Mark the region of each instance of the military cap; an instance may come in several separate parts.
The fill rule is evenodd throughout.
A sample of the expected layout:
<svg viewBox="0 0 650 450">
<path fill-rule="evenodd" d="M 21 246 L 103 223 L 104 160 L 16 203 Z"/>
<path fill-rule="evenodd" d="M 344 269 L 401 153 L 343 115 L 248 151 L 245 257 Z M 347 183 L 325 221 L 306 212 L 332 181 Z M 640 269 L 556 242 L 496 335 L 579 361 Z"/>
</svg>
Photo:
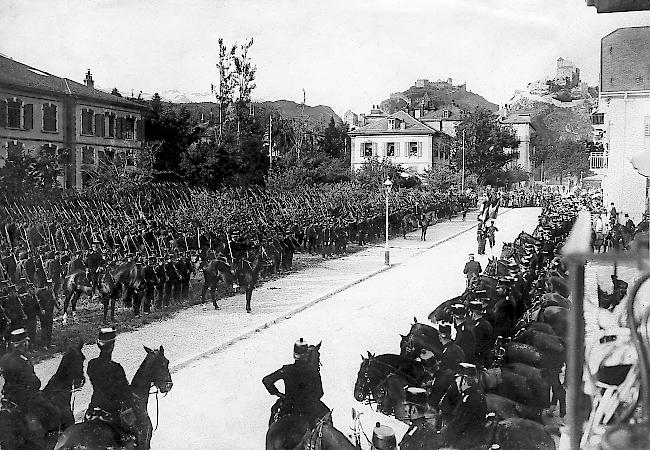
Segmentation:
<svg viewBox="0 0 650 450">
<path fill-rule="evenodd" d="M 396 448 L 397 443 L 394 431 L 391 427 L 381 425 L 378 421 L 374 429 L 373 428 L 372 443 L 372 447 L 381 450 L 386 450 Z"/>
<path fill-rule="evenodd" d="M 25 329 L 23 328 L 19 328 L 11 332 L 10 341 L 12 343 L 19 343 L 29 339 L 28 335 Z"/>
<path fill-rule="evenodd" d="M 294 347 L 293 350 L 294 354 L 294 358 L 298 358 L 302 356 L 308 352 L 308 344 L 302 337 L 294 343 Z"/>
<path fill-rule="evenodd" d="M 106 327 L 100 329 L 97 341 L 98 346 L 103 346 L 115 341 L 116 335 L 115 328 L 111 327 Z"/>
<path fill-rule="evenodd" d="M 474 377 L 478 375 L 478 371 L 476 365 L 470 363 L 462 362 L 460 362 L 457 371 L 458 375 L 472 376 Z"/>
<path fill-rule="evenodd" d="M 456 303 L 451 306 L 453 316 L 464 316 L 466 312 L 466 309 L 464 305 L 460 303 Z"/>
<path fill-rule="evenodd" d="M 474 300 L 469 302 L 468 307 L 469 305 L 469 310 L 473 312 L 482 312 L 484 307 L 482 302 L 478 300 Z"/>
</svg>

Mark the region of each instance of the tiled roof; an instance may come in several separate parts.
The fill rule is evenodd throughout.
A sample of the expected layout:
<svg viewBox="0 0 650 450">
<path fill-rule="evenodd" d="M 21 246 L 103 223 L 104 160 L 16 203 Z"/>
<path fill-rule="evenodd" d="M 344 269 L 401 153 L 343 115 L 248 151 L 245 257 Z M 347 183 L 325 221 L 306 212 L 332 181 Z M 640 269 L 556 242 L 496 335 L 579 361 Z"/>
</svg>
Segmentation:
<svg viewBox="0 0 650 450">
<path fill-rule="evenodd" d="M 74 96 L 88 98 L 99 102 L 119 104 L 133 108 L 143 109 L 142 105 L 131 101 L 87 86 L 69 79 L 59 77 L 40 70 L 1 55 L 0 56 L 0 85 L 5 84 L 13 87 L 46 91 L 58 95 L 72 94 Z"/>
<path fill-rule="evenodd" d="M 462 120 L 462 116 L 463 110 L 456 106 L 452 105 L 446 105 L 439 110 L 430 111 L 421 117 L 420 118 L 421 122 L 434 121 L 458 121 Z M 450 117 L 443 117 L 445 109 L 450 112 Z"/>
<path fill-rule="evenodd" d="M 439 132 L 424 124 L 403 111 L 398 111 L 384 118 L 371 123 L 363 127 L 358 128 L 348 133 L 351 135 L 362 135 L 385 134 L 435 134 Z M 389 119 L 393 118 L 398 119 L 405 123 L 405 128 L 398 127 L 398 129 L 389 129 Z"/>
</svg>

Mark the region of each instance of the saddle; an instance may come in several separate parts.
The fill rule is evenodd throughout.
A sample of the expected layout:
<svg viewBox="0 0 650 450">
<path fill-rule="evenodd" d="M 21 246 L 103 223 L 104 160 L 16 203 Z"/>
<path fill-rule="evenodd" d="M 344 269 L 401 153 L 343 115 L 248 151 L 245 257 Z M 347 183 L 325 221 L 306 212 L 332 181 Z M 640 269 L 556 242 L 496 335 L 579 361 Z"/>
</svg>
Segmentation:
<svg viewBox="0 0 650 450">
<path fill-rule="evenodd" d="M 87 410 L 84 419 L 85 422 L 100 422 L 109 426 L 114 432 L 116 440 L 126 447 L 131 445 L 135 445 L 137 438 L 131 429 L 135 424 L 136 419 L 132 409 L 126 410 L 119 414 L 112 413 L 100 408 L 95 407 Z"/>
</svg>

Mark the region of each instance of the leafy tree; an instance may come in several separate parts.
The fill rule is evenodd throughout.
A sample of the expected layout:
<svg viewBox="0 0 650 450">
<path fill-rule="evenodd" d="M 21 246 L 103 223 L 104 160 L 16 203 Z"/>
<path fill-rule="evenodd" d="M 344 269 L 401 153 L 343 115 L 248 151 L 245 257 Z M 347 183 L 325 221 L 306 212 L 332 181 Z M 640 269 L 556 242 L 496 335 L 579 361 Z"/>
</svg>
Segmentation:
<svg viewBox="0 0 650 450">
<path fill-rule="evenodd" d="M 183 107 L 178 112 L 169 106 L 161 110 L 157 115 L 155 111 L 146 120 L 147 137 L 148 141 L 158 143 L 153 149 L 153 158 L 152 169 L 157 180 L 172 180 L 176 181 L 181 174 L 179 169 L 183 154 L 188 151 L 190 145 L 198 141 L 200 130 L 187 109 Z"/>
<path fill-rule="evenodd" d="M 224 43 L 223 38 L 219 38 L 218 42 L 219 48 L 219 59 L 217 65 L 219 72 L 219 82 L 217 91 L 215 93 L 219 107 L 219 138 L 223 137 L 223 128 L 226 117 L 226 113 L 228 106 L 233 102 L 233 95 L 237 80 L 233 71 L 232 66 L 235 56 L 237 48 L 237 44 L 227 47 Z"/>
<path fill-rule="evenodd" d="M 29 151 L 14 147 L 8 147 L 7 155 L 4 159 L 4 166 L 0 168 L 0 190 L 8 200 L 12 201 L 23 197 L 32 195 L 38 192 L 46 191 L 50 192 L 54 189 L 58 189 L 57 177 L 62 174 L 64 165 L 67 161 L 68 152 L 64 150 L 57 156 L 42 149 Z"/>
<path fill-rule="evenodd" d="M 387 178 L 391 179 L 394 188 L 401 187 L 412 187 L 415 181 L 411 178 L 403 178 L 401 173 L 405 173 L 405 169 L 400 164 L 395 164 L 390 161 L 379 160 L 375 155 L 354 174 L 354 180 L 373 189 L 382 189 Z"/>
<path fill-rule="evenodd" d="M 582 172 L 589 173 L 589 152 L 599 150 L 594 144 L 588 141 L 575 141 L 566 139 L 562 139 L 554 143 L 540 146 L 536 151 L 533 159 L 536 164 L 544 163 L 544 172 L 546 176 L 563 178 L 569 174 L 578 175 Z"/>
<path fill-rule="evenodd" d="M 465 142 L 465 167 L 468 172 L 475 174 L 478 178 L 479 183 L 484 184 L 490 174 L 501 171 L 508 163 L 518 158 L 518 152 L 510 149 L 517 149 L 520 142 L 511 126 L 502 125 L 495 114 L 486 109 L 477 107 L 474 111 L 466 115 L 456 129 L 456 140 L 455 144 L 456 150 L 454 154 L 453 161 L 456 167 L 462 167 L 462 155 L 461 148 L 463 137 Z"/>
<path fill-rule="evenodd" d="M 333 117 L 331 117 L 328 125 L 319 141 L 319 147 L 321 152 L 322 152 L 331 158 L 343 158 L 345 155 L 347 134 L 348 128 L 346 124 L 342 127 L 337 127 Z"/>
</svg>

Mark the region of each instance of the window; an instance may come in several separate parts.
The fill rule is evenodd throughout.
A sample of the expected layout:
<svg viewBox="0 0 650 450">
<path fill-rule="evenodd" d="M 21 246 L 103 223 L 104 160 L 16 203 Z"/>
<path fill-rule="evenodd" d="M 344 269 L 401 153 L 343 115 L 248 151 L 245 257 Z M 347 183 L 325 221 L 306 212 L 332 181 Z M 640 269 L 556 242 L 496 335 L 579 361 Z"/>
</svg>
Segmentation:
<svg viewBox="0 0 650 450">
<path fill-rule="evenodd" d="M 22 101 L 18 99 L 7 99 L 7 128 L 21 129 L 21 117 Z"/>
<path fill-rule="evenodd" d="M 386 145 L 386 156 L 389 157 L 393 157 L 397 156 L 396 153 L 396 144 L 393 142 L 388 142 Z"/>
<path fill-rule="evenodd" d="M 96 114 L 94 117 L 95 124 L 94 131 L 95 136 L 103 137 L 104 136 L 105 128 L 105 116 L 102 114 Z"/>
<path fill-rule="evenodd" d="M 47 103 L 42 105 L 42 116 L 43 118 L 42 123 L 42 127 L 43 131 L 48 132 L 58 132 L 57 113 L 57 106 L 53 104 Z"/>
<path fill-rule="evenodd" d="M 93 118 L 94 114 L 93 110 L 89 109 L 82 109 L 82 128 L 81 133 L 85 135 L 93 135 Z"/>
<path fill-rule="evenodd" d="M 89 147 L 85 146 L 83 147 L 82 148 L 82 164 L 86 164 L 91 165 L 95 163 L 94 151 L 94 147 Z"/>
<path fill-rule="evenodd" d="M 108 120 L 106 120 L 107 128 L 105 135 L 106 137 L 115 138 L 116 119 L 115 115 L 112 114 L 107 112 Z"/>
<path fill-rule="evenodd" d="M 438 149 L 435 149 L 434 152 L 434 157 L 437 158 L 439 157 L 439 153 Z M 442 153 L 441 152 L 440 157 L 442 157 Z"/>
<path fill-rule="evenodd" d="M 123 139 L 135 139 L 135 119 L 133 118 L 125 118 L 124 120 L 123 131 Z"/>
<path fill-rule="evenodd" d="M 396 128 L 396 120 L 393 118 L 389 119 L 388 120 L 388 129 L 391 130 L 395 130 Z"/>
<path fill-rule="evenodd" d="M 646 137 L 650 137 L 650 116 L 647 116 L 643 119 L 645 120 L 644 127 L 644 136 Z"/>
<path fill-rule="evenodd" d="M 600 125 L 604 124 L 604 113 L 596 113 L 592 115 L 592 125 Z"/>
<path fill-rule="evenodd" d="M 366 142 L 362 144 L 363 148 L 362 146 L 363 157 L 368 158 L 372 157 L 373 155 L 373 143 L 371 142 Z"/>
<path fill-rule="evenodd" d="M 451 112 L 448 110 L 443 110 L 443 118 L 445 118 L 445 119 L 450 117 L 451 116 Z"/>
<path fill-rule="evenodd" d="M 421 155 L 421 142 L 409 142 L 409 148 L 408 146 L 409 151 L 408 155 L 410 156 L 408 157 L 420 157 Z"/>
</svg>

